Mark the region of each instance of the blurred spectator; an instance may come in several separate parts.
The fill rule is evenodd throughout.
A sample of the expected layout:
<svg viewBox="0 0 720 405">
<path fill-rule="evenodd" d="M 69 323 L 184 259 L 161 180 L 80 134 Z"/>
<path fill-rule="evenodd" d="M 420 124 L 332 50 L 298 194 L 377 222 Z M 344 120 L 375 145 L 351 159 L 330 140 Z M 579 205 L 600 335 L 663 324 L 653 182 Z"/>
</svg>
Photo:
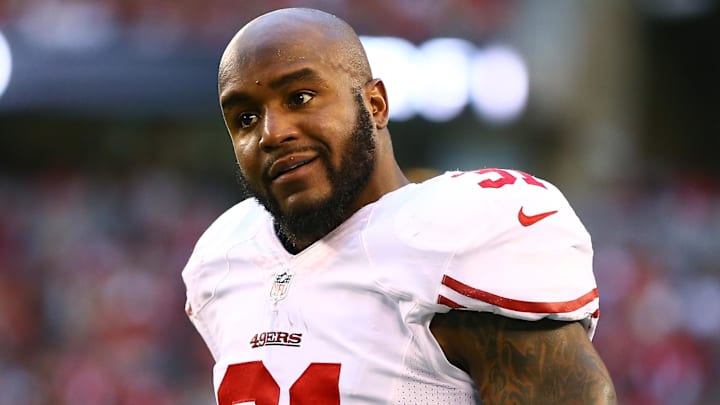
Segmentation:
<svg viewBox="0 0 720 405">
<path fill-rule="evenodd" d="M 199 233 L 225 205 L 222 196 L 199 188 L 192 188 L 163 173 L 150 173 L 112 181 L 67 173 L 61 176 L 18 180 L 2 179 L 0 190 L 0 365 L 0 404 L 48 404 L 52 403 L 113 404 L 184 404 L 213 403 L 209 375 L 204 375 L 210 360 L 183 313 L 184 298 L 179 273 Z"/>
</svg>

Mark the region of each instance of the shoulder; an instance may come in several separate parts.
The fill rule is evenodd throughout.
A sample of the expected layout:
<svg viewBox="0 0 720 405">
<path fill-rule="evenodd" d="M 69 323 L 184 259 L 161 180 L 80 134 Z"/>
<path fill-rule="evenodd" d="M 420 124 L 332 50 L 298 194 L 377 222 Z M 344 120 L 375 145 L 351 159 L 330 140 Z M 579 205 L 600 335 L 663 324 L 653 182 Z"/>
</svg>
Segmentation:
<svg viewBox="0 0 720 405">
<path fill-rule="evenodd" d="M 453 250 L 462 250 L 464 246 L 470 247 L 490 238 L 526 228 L 530 225 L 536 226 L 533 230 L 542 229 L 546 233 L 559 231 L 558 227 L 573 230 L 579 237 L 589 237 L 579 219 L 563 194 L 551 183 L 521 171 L 508 169 L 486 168 L 467 172 L 448 172 L 420 184 L 407 194 L 396 208 L 395 221 L 397 230 L 404 239 L 409 238 L 411 243 L 436 248 L 446 245 Z M 541 221 L 537 215 L 546 215 Z"/>
<path fill-rule="evenodd" d="M 198 240 L 196 244 L 195 250 L 201 249 L 209 245 L 226 244 L 248 239 L 254 236 L 262 220 L 268 215 L 259 203 L 254 199 L 250 198 L 239 203 L 230 208 L 220 215 L 205 231 Z"/>
<path fill-rule="evenodd" d="M 416 187 L 397 213 L 397 228 L 405 244 L 424 251 L 445 251 L 450 256 L 442 268 L 438 302 L 449 307 L 499 314 L 507 317 L 528 320 L 547 318 L 558 320 L 585 320 L 592 335 L 597 314 L 597 292 L 592 267 L 592 249 L 590 236 L 564 195 L 551 183 L 521 171 L 495 168 L 464 172 L 450 172 L 432 179 Z"/>
<path fill-rule="evenodd" d="M 449 207 L 477 212 L 481 210 L 488 211 L 500 211 L 510 208 L 507 204 L 518 203 L 546 203 L 567 205 L 567 201 L 562 193 L 551 183 L 522 171 L 510 169 L 485 168 L 472 171 L 461 171 L 449 172 L 423 183 L 421 188 L 425 193 L 439 196 L 436 201 Z"/>
<path fill-rule="evenodd" d="M 189 259 L 183 271 L 183 277 L 187 280 L 192 279 L 192 273 L 196 273 L 205 261 L 222 256 L 233 245 L 253 238 L 269 215 L 255 199 L 247 199 L 230 208 L 223 213 L 205 230 L 196 243 Z"/>
<path fill-rule="evenodd" d="M 216 285 L 224 278 L 227 272 L 226 257 L 228 251 L 238 244 L 251 239 L 256 235 L 263 224 L 269 218 L 269 214 L 253 199 L 247 199 L 230 208 L 218 217 L 207 229 L 198 240 L 182 272 L 182 278 L 186 288 L 187 299 L 186 310 L 191 319 L 196 320 L 204 306 L 213 298 Z"/>
</svg>

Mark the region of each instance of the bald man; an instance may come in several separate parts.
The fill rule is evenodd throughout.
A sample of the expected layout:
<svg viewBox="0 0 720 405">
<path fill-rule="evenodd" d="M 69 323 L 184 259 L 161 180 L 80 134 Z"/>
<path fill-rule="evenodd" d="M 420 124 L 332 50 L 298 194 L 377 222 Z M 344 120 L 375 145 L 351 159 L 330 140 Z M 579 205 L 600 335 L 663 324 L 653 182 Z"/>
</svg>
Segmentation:
<svg viewBox="0 0 720 405">
<path fill-rule="evenodd" d="M 382 80 L 373 77 L 362 44 L 350 26 L 334 16 L 311 9 L 282 9 L 260 16 L 243 27 L 230 42 L 221 59 L 218 80 L 219 101 L 239 167 L 241 183 L 250 196 L 221 215 L 200 238 L 182 274 L 187 288 L 187 313 L 214 356 L 214 384 L 218 405 L 249 404 L 615 404 L 613 383 L 591 341 L 599 316 L 597 288 L 592 270 L 592 249 L 589 235 L 563 195 L 552 184 L 517 170 L 493 169 L 447 173 L 419 184 L 408 183 L 394 157 L 388 125 L 388 98 Z"/>
</svg>

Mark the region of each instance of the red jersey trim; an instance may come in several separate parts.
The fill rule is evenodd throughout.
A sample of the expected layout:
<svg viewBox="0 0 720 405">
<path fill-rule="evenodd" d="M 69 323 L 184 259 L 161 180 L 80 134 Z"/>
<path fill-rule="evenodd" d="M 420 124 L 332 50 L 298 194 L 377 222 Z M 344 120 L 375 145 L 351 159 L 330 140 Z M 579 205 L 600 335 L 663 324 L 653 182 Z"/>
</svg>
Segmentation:
<svg viewBox="0 0 720 405">
<path fill-rule="evenodd" d="M 442 284 L 462 295 L 475 299 L 506 309 L 520 312 L 533 313 L 565 313 L 572 312 L 581 308 L 599 297 L 597 288 L 593 288 L 592 290 L 578 298 L 570 301 L 558 302 L 535 302 L 516 300 L 503 297 L 481 290 L 473 288 L 447 275 L 443 276 Z M 459 305 L 441 295 L 438 298 L 438 303 L 444 304 L 454 308 L 453 306 L 440 301 L 441 299 L 457 305 Z"/>
<path fill-rule="evenodd" d="M 445 305 L 453 309 L 463 309 L 467 308 L 457 303 L 442 295 L 439 295 L 437 301 L 438 305 L 439 304 Z"/>
</svg>

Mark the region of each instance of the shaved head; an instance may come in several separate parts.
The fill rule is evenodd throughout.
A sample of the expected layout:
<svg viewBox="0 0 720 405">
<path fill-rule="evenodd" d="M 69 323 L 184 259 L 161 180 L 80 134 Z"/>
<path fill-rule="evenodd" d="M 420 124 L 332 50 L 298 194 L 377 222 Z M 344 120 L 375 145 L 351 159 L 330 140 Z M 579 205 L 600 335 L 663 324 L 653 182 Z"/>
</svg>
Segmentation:
<svg viewBox="0 0 720 405">
<path fill-rule="evenodd" d="M 220 61 L 218 80 L 219 100 L 224 119 L 232 140 L 244 189 L 267 209 L 273 218 L 278 236 L 288 251 L 298 251 L 327 234 L 362 207 L 407 183 L 394 157 L 389 133 L 387 96 L 382 79 L 373 79 L 365 51 L 356 33 L 345 21 L 325 12 L 303 8 L 288 8 L 264 14 L 247 23 L 230 41 Z"/>
<path fill-rule="evenodd" d="M 255 18 L 238 31 L 226 48 L 220 63 L 218 81 L 220 90 L 234 76 L 241 72 L 244 64 L 259 56 L 274 56 L 281 61 L 284 59 L 288 62 L 312 56 L 327 59 L 328 63 L 347 72 L 355 89 L 373 78 L 367 56 L 358 36 L 350 25 L 336 16 L 319 10 L 304 8 L 288 8 L 273 11 Z"/>
</svg>

